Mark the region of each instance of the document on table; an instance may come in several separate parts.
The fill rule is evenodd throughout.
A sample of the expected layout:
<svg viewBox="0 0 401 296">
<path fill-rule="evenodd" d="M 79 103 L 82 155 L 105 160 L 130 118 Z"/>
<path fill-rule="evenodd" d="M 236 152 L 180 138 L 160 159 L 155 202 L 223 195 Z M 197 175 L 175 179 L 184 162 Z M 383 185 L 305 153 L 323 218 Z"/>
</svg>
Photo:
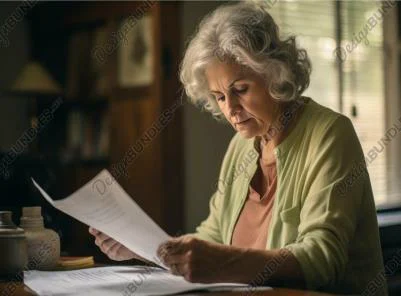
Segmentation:
<svg viewBox="0 0 401 296">
<path fill-rule="evenodd" d="M 173 275 L 166 271 L 156 267 L 132 266 L 115 266 L 111 267 L 103 267 L 69 271 L 55 271 L 51 272 L 39 271 L 24 271 L 24 283 L 41 296 L 47 295 L 51 295 L 55 296 L 60 295 L 64 296 L 69 295 L 84 296 L 88 295 L 105 296 L 124 296 L 133 295 L 137 296 L 148 295 L 167 295 L 197 290 L 221 291 L 232 290 L 238 290 L 248 292 L 254 291 L 255 287 L 242 284 L 231 284 L 227 283 L 215 284 L 209 284 L 189 283 L 182 277 Z M 264 290 L 272 288 L 264 287 Z"/>
<path fill-rule="evenodd" d="M 45 199 L 56 208 L 65 213 L 86 224 L 95 228 L 113 238 L 140 256 L 161 266 L 166 267 L 157 257 L 157 249 L 160 244 L 170 238 L 137 204 L 122 188 L 107 170 L 103 170 L 84 186 L 71 195 L 64 199 L 55 201 L 32 179 L 33 182 Z"/>
</svg>

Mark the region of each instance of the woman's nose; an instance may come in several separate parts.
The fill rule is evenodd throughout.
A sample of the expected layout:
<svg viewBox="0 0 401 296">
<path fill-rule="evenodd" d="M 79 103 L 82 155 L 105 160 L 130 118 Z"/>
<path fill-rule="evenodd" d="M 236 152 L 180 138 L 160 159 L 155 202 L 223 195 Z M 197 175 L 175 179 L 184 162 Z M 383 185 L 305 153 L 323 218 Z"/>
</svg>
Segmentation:
<svg viewBox="0 0 401 296">
<path fill-rule="evenodd" d="M 240 111 L 241 107 L 240 102 L 239 104 L 238 98 L 234 95 L 228 95 L 230 96 L 226 96 L 226 103 L 227 109 L 229 112 L 229 114 L 233 116 L 238 111 Z"/>
</svg>

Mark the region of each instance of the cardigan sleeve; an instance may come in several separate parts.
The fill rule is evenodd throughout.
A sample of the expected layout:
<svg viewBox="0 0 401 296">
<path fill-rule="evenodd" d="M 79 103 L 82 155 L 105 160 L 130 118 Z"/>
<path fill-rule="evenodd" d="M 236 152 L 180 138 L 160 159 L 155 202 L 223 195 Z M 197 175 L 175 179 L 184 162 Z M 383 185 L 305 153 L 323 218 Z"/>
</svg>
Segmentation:
<svg viewBox="0 0 401 296">
<path fill-rule="evenodd" d="M 218 183 L 216 192 L 212 196 L 209 202 L 209 214 L 207 218 L 196 228 L 196 232 L 192 234 L 198 238 L 212 242 L 220 243 L 224 243 L 223 236 L 221 229 L 221 223 L 224 199 L 228 198 L 226 189 L 222 193 L 219 187 L 220 183 Z M 228 174 L 230 174 L 229 165 L 232 159 L 234 150 L 235 150 L 239 137 L 239 133 L 234 135 L 229 144 L 222 163 L 219 175 L 219 180 L 228 180 L 229 178 Z"/>
<path fill-rule="evenodd" d="M 205 220 L 196 228 L 196 232 L 194 234 L 197 238 L 208 241 L 218 243 L 223 243 L 222 235 L 220 229 L 220 211 L 221 195 L 216 192 L 212 196 L 209 203 L 209 214 L 206 220 Z"/>
<path fill-rule="evenodd" d="M 294 243 L 285 246 L 297 259 L 303 271 L 308 289 L 315 289 L 328 285 L 335 285 L 344 275 L 348 257 L 349 243 L 354 234 L 359 216 L 366 214 L 371 217 L 370 213 L 360 213 L 362 199 L 370 186 L 369 176 L 366 169 L 366 165 L 361 146 L 350 119 L 340 114 L 331 124 L 317 132 L 311 151 L 313 157 L 310 162 L 305 183 L 305 197 L 301 205 L 298 235 Z M 369 193 L 366 197 L 373 197 Z"/>
</svg>

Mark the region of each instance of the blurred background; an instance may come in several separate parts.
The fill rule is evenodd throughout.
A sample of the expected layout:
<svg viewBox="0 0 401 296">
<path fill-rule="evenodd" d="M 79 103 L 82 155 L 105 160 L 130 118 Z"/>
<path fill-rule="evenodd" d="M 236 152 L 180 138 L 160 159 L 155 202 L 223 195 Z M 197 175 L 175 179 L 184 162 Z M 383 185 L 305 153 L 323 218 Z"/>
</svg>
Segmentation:
<svg viewBox="0 0 401 296">
<path fill-rule="evenodd" d="M 22 206 L 39 205 L 43 207 L 46 225 L 56 230 L 61 236 L 63 253 L 70 255 L 87 255 L 96 253 L 97 258 L 105 259 L 96 249 L 86 227 L 47 205 L 30 183 L 31 176 L 37 179 L 54 199 L 64 198 L 83 185 L 104 168 L 109 169 L 123 187 L 152 218 L 172 236 L 192 231 L 207 216 L 209 199 L 215 190 L 221 163 L 228 144 L 234 133 L 230 126 L 216 122 L 209 114 L 187 104 L 178 80 L 178 69 L 186 44 L 202 17 L 222 3 L 217 1 L 152 2 L 148 1 L 115 2 L 36 2 L 0 2 L 0 130 L 0 210 L 12 210 L 17 224 Z M 352 119 L 365 153 L 378 211 L 392 219 L 401 206 L 401 167 L 400 32 L 400 3 L 390 1 L 268 1 L 262 2 L 278 23 L 283 36 L 295 34 L 300 45 L 308 50 L 313 66 L 311 85 L 305 94 L 321 104 L 344 114 Z M 130 150 L 135 156 L 126 166 L 126 177 L 119 173 L 125 156 Z"/>
</svg>

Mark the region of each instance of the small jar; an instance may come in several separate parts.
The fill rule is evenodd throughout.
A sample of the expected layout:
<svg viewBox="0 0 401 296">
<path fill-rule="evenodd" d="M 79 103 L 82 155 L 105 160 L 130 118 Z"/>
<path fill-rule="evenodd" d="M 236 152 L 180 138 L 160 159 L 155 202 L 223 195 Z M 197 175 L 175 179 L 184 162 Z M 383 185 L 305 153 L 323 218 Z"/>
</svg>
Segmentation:
<svg viewBox="0 0 401 296">
<path fill-rule="evenodd" d="M 0 281 L 6 280 L 7 281 L 22 281 L 23 277 L 23 271 L 27 262 L 27 255 L 26 240 L 23 229 L 17 227 L 12 221 L 12 212 L 8 211 L 0 211 Z"/>
<path fill-rule="evenodd" d="M 50 270 L 57 266 L 60 256 L 60 239 L 58 234 L 54 231 L 50 229 L 46 229 L 44 226 L 43 218 L 41 214 L 41 207 L 23 207 L 22 216 L 20 222 L 20 227 L 24 229 L 27 242 L 28 265 L 27 270 Z"/>
</svg>

